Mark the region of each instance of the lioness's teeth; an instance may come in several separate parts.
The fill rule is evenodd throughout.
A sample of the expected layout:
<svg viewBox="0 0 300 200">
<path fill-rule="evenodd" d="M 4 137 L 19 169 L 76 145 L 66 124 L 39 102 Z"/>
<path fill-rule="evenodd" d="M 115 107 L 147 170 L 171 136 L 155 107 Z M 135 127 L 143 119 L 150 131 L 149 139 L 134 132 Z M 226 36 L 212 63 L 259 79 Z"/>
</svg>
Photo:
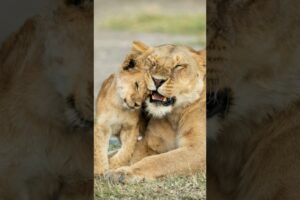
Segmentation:
<svg viewBox="0 0 300 200">
<path fill-rule="evenodd" d="M 165 97 L 164 96 L 163 101 L 167 101 L 167 98 Z"/>
</svg>

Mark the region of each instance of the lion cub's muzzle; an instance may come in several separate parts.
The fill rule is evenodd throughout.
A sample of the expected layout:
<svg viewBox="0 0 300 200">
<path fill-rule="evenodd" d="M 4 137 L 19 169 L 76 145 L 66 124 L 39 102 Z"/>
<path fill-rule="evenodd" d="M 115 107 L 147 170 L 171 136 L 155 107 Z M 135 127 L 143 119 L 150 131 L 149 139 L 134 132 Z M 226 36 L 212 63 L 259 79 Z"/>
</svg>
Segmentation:
<svg viewBox="0 0 300 200">
<path fill-rule="evenodd" d="M 142 100 L 134 97 L 131 97 L 131 99 L 130 97 L 128 101 L 125 97 L 123 100 L 125 104 L 128 109 L 135 110 L 140 109 L 142 104 Z"/>
<path fill-rule="evenodd" d="M 216 115 L 221 114 L 221 116 L 225 117 L 226 113 L 228 113 L 232 100 L 231 94 L 231 90 L 227 88 L 224 89 L 217 92 L 211 92 L 207 93 L 207 117 L 208 119 L 211 118 Z"/>
<path fill-rule="evenodd" d="M 156 89 L 155 91 L 151 91 L 150 96 L 150 102 L 152 103 L 159 104 L 165 106 L 170 106 L 174 104 L 176 100 L 176 98 L 174 97 L 166 97 L 162 95 L 157 91 L 160 86 L 164 84 L 163 83 L 167 80 L 159 79 L 152 78 L 154 83 L 156 87 Z"/>
</svg>

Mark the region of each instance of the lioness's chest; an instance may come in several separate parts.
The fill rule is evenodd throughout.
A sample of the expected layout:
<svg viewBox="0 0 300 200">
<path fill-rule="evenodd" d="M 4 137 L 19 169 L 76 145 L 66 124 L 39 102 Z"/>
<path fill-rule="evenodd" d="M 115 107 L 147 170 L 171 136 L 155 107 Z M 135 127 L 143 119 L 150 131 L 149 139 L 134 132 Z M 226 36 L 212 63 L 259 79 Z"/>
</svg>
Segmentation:
<svg viewBox="0 0 300 200">
<path fill-rule="evenodd" d="M 181 116 L 180 113 L 176 112 L 174 112 L 168 116 L 167 115 L 167 119 L 170 124 L 172 128 L 176 133 L 177 134 L 179 126 Z"/>
</svg>

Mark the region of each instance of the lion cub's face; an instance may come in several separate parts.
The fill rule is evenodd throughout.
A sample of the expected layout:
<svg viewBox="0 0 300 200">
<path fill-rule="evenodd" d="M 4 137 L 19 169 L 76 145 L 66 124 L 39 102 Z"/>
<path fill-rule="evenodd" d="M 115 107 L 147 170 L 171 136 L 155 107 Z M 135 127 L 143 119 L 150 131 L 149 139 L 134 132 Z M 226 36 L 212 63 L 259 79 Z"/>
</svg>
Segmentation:
<svg viewBox="0 0 300 200">
<path fill-rule="evenodd" d="M 146 87 L 144 79 L 144 72 L 140 69 L 138 67 L 135 59 L 130 56 L 125 60 L 125 61 L 121 67 L 120 71 L 117 74 L 117 92 L 119 96 L 121 99 L 123 107 L 127 109 L 133 110 L 140 109 L 144 100 L 145 100 L 147 89 L 146 91 Z"/>
<path fill-rule="evenodd" d="M 147 69 L 146 81 L 147 87 L 151 94 L 148 97 L 146 101 L 147 109 L 154 117 L 162 117 L 171 112 L 174 108 L 190 104 L 200 98 L 200 94 L 203 89 L 205 72 L 204 68 L 200 65 L 198 52 L 183 46 L 167 45 L 161 45 L 163 46 L 154 47 L 149 55 L 145 59 L 144 65 Z"/>
</svg>

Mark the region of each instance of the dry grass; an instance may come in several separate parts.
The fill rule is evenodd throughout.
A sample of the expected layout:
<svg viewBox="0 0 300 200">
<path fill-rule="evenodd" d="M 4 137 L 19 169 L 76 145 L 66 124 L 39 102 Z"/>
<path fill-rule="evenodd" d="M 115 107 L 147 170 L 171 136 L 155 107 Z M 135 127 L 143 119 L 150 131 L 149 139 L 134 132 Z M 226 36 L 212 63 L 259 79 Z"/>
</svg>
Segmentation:
<svg viewBox="0 0 300 200">
<path fill-rule="evenodd" d="M 144 182 L 136 184 L 125 185 L 119 184 L 118 185 L 112 184 L 102 178 L 96 178 L 94 184 L 94 199 L 97 200 L 152 200 L 156 199 L 161 200 L 206 200 L 206 176 L 200 173 L 192 176 L 176 176 L 163 178 L 155 181 L 148 182 Z M 109 151 L 112 151 L 120 148 L 120 145 L 116 138 L 112 138 L 110 142 Z"/>
<path fill-rule="evenodd" d="M 199 174 L 194 176 L 184 177 L 170 177 L 150 182 L 145 182 L 137 184 L 127 185 L 113 185 L 104 180 L 100 178 L 95 180 L 95 200 L 120 200 L 118 199 L 127 200 L 154 200 L 152 199 L 167 200 L 202 200 L 206 199 L 206 180 L 205 176 Z"/>
</svg>

